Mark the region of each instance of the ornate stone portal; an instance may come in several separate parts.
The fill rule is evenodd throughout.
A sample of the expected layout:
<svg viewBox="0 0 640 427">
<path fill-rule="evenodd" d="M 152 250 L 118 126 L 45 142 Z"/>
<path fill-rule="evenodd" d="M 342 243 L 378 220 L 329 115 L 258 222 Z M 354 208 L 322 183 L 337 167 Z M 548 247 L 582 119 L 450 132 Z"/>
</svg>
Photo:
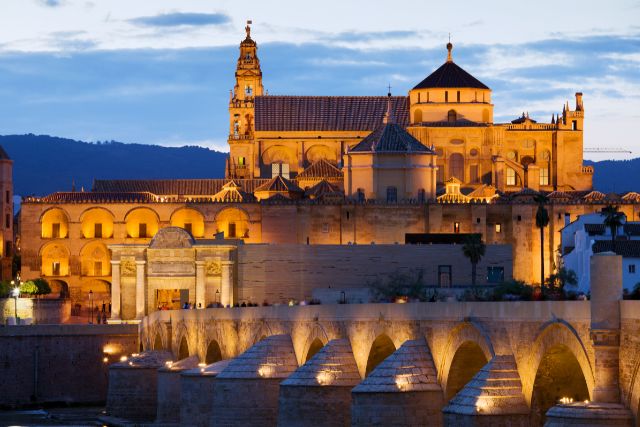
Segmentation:
<svg viewBox="0 0 640 427">
<path fill-rule="evenodd" d="M 233 273 L 237 258 L 237 247 L 241 242 L 234 240 L 196 240 L 184 229 L 177 227 L 168 227 L 160 230 L 148 245 L 134 244 L 118 244 L 108 246 L 112 253 L 112 321 L 140 319 L 151 312 L 162 309 L 180 308 L 186 303 L 194 304 L 199 308 L 220 304 L 225 305 L 233 305 L 237 297 L 237 288 Z"/>
</svg>

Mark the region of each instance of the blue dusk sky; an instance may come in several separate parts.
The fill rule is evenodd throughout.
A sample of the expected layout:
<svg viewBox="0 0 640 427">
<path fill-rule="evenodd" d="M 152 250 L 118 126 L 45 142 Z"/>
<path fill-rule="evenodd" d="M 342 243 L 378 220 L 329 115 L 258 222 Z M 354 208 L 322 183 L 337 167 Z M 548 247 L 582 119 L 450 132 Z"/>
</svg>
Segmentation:
<svg viewBox="0 0 640 427">
<path fill-rule="evenodd" d="M 265 1 L 153 0 L 0 0 L 0 134 L 46 134 L 90 141 L 106 140 L 171 146 L 198 145 L 225 151 L 228 128 L 227 100 L 234 81 L 234 69 L 246 19 L 253 19 L 252 37 L 258 42 L 265 87 L 271 94 L 306 95 L 384 95 L 390 82 L 393 94 L 404 94 L 445 61 L 448 33 L 454 44 L 454 61 L 492 88 L 496 122 L 506 122 L 526 111 L 537 121 L 547 122 L 568 100 L 573 107 L 575 91 L 584 92 L 586 147 L 624 147 L 634 151 L 633 155 L 588 155 L 593 159 L 638 157 L 640 150 L 637 126 L 640 122 L 640 0 L 524 1 L 430 1 L 326 0 L 319 2 L 280 0 Z"/>
</svg>

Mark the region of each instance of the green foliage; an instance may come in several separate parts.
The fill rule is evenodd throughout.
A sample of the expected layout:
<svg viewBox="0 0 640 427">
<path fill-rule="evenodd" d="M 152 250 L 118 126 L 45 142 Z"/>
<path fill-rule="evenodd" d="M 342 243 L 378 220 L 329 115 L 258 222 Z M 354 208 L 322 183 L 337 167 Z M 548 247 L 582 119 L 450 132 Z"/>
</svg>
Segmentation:
<svg viewBox="0 0 640 427">
<path fill-rule="evenodd" d="M 368 283 L 372 296 L 373 302 L 392 302 L 399 297 L 406 297 L 410 299 L 424 301 L 430 300 L 433 295 L 428 295 L 426 286 L 424 282 L 424 271 L 421 269 L 415 273 L 403 272 L 399 270 L 394 271 L 381 278 Z"/>
<path fill-rule="evenodd" d="M 466 289 L 462 295 L 457 299 L 460 301 L 492 301 L 492 295 L 491 290 L 477 287 L 471 287 L 473 288 Z"/>
<path fill-rule="evenodd" d="M 481 240 L 481 235 L 477 234 L 471 234 L 466 236 L 463 244 L 462 249 L 464 256 L 468 258 L 472 264 L 476 264 L 480 262 L 486 251 L 486 247 L 485 243 Z"/>
<path fill-rule="evenodd" d="M 0 298 L 5 298 L 9 296 L 10 296 L 10 292 L 13 287 L 10 282 L 11 281 L 4 281 L 0 282 Z"/>
<path fill-rule="evenodd" d="M 21 294 L 34 295 L 36 295 L 38 291 L 38 288 L 36 284 L 32 281 L 26 281 L 21 284 L 19 288 Z"/>
<path fill-rule="evenodd" d="M 545 206 L 548 202 L 548 197 L 543 194 L 539 194 L 534 197 L 534 200 L 538 205 L 536 213 L 536 227 L 543 229 L 544 227 L 548 226 L 549 222 L 549 216 L 548 211 Z"/>
<path fill-rule="evenodd" d="M 564 293 L 565 286 L 577 286 L 577 277 L 576 273 L 572 270 L 562 267 L 555 273 L 549 276 L 546 283 L 550 290 L 556 290 Z"/>
<path fill-rule="evenodd" d="M 611 233 L 611 238 L 615 245 L 615 240 L 617 232 L 618 227 L 622 225 L 625 218 L 624 213 L 620 212 L 618 207 L 610 204 L 601 210 L 601 214 L 604 218 L 604 223 L 609 229 Z"/>
<path fill-rule="evenodd" d="M 34 282 L 38 288 L 37 295 L 46 295 L 51 293 L 51 289 L 49 283 L 44 279 L 42 278 L 38 278 L 34 280 Z"/>
<path fill-rule="evenodd" d="M 531 300 L 533 296 L 534 287 L 528 285 L 521 281 L 511 280 L 499 284 L 493 288 L 492 299 L 495 301 L 522 300 L 527 301 Z"/>
<path fill-rule="evenodd" d="M 625 288 L 624 293 L 624 299 L 636 300 L 640 300 L 640 282 L 639 282 L 634 285 L 633 290 L 629 293 Z"/>
</svg>

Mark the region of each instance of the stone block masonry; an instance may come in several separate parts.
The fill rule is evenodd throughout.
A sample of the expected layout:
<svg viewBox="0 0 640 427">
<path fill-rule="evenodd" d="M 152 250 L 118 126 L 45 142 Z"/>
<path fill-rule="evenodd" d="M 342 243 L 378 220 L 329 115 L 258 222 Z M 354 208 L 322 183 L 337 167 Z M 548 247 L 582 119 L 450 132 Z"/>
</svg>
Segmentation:
<svg viewBox="0 0 640 427">
<path fill-rule="evenodd" d="M 74 403 L 96 403 L 105 401 L 107 391 L 108 363 L 119 359 L 121 355 L 134 353 L 139 347 L 138 330 L 137 325 L 33 325 L 29 326 L 13 326 L 0 328 L 0 385 L 0 406 L 16 406 L 37 403 L 57 402 Z"/>
</svg>

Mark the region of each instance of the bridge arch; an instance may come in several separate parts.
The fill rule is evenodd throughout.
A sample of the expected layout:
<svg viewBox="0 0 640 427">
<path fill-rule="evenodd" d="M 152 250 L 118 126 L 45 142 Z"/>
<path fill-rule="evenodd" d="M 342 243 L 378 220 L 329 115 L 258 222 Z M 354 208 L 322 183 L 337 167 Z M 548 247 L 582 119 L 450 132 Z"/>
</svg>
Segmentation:
<svg viewBox="0 0 640 427">
<path fill-rule="evenodd" d="M 584 344 L 577 332 L 570 324 L 562 320 L 556 320 L 543 325 L 530 348 L 527 366 L 519 369 L 523 388 L 523 393 L 527 404 L 531 407 L 536 378 L 543 362 L 545 362 L 552 354 L 556 357 L 573 357 L 578 364 L 586 385 L 589 397 L 592 397 L 595 384 L 593 369 Z"/>
<path fill-rule="evenodd" d="M 214 363 L 222 360 L 222 353 L 221 348 L 217 340 L 213 339 L 209 343 L 207 347 L 205 358 L 205 363 L 208 364 Z"/>
<path fill-rule="evenodd" d="M 311 329 L 307 336 L 301 349 L 297 346 L 300 349 L 296 352 L 300 355 L 298 362 L 301 365 L 305 363 L 319 351 L 330 340 L 323 326 L 317 322 L 316 322 Z M 294 329 L 292 336 L 294 339 L 294 348 L 296 348 L 296 342 L 295 338 L 298 335 Z"/>
<path fill-rule="evenodd" d="M 182 336 L 179 346 L 178 351 L 177 360 L 181 360 L 185 358 L 189 357 L 190 354 L 189 347 L 186 336 Z"/>
<path fill-rule="evenodd" d="M 377 336 L 371 345 L 367 361 L 365 373 L 365 377 L 369 375 L 382 361 L 396 351 L 396 347 L 394 343 L 388 335 L 383 333 Z"/>
<path fill-rule="evenodd" d="M 180 360 L 193 354 L 197 354 L 197 342 L 196 344 L 194 334 L 197 332 L 190 333 L 184 322 L 180 322 L 176 329 L 175 340 L 174 342 L 173 353 L 176 360 Z"/>
<path fill-rule="evenodd" d="M 155 335 L 155 337 L 153 343 L 153 350 L 160 350 L 164 349 L 164 346 L 162 338 L 162 334 L 159 330 Z"/>
<path fill-rule="evenodd" d="M 449 335 L 438 369 L 438 381 L 449 399 L 448 393 L 455 395 L 459 389 L 460 385 L 464 386 L 482 366 L 492 359 L 495 354 L 490 338 L 482 326 L 474 322 L 464 322 L 454 327 Z M 461 370 L 463 365 L 467 365 L 465 369 Z M 452 366 L 455 371 L 452 375 Z M 450 379 L 454 381 L 449 385 Z"/>
</svg>

